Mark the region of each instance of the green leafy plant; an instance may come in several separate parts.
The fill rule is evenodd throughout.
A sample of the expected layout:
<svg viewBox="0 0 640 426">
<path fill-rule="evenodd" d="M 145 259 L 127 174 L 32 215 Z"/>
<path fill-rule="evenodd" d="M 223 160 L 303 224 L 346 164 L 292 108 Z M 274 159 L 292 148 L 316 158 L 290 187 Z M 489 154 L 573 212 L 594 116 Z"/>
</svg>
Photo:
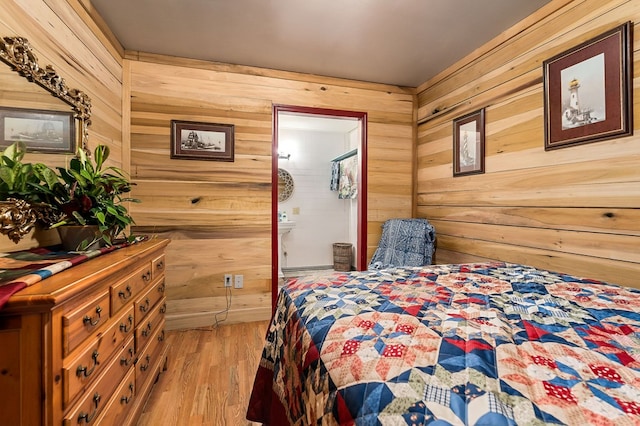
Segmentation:
<svg viewBox="0 0 640 426">
<path fill-rule="evenodd" d="M 96 146 L 92 160 L 83 149 L 79 149 L 75 157 L 70 160 L 68 167 L 59 167 L 55 170 L 41 163 L 22 163 L 26 152 L 26 145 L 20 141 L 6 148 L 0 156 L 0 201 L 9 201 L 14 208 L 33 211 L 34 218 L 46 228 L 55 228 L 67 225 L 93 225 L 98 228 L 97 237 L 110 245 L 118 238 L 122 237 L 128 241 L 133 241 L 134 237 L 125 235 L 126 228 L 135 223 L 124 203 L 140 201 L 126 196 L 133 186 L 122 169 L 114 166 L 104 166 L 111 152 L 106 145 Z M 94 241 L 84 241 L 78 250 L 83 250 Z M 18 240 L 27 230 L 16 237 Z"/>
<path fill-rule="evenodd" d="M 0 156 L 0 200 L 4 201 L 11 198 L 23 200 L 33 204 L 38 203 L 49 203 L 51 192 L 59 180 L 55 171 L 44 164 L 40 163 L 23 163 L 22 161 L 26 153 L 26 145 L 22 142 L 16 142 L 5 149 Z"/>
<path fill-rule="evenodd" d="M 76 157 L 72 159 L 66 168 L 58 167 L 58 181 L 54 185 L 40 188 L 49 195 L 48 199 L 64 214 L 64 218 L 50 227 L 54 228 L 65 225 L 98 225 L 100 237 L 108 244 L 112 244 L 115 239 L 122 235 L 129 241 L 133 241 L 133 237 L 124 235 L 126 228 L 135 223 L 124 204 L 126 202 L 139 202 L 139 200 L 125 196 L 131 191 L 132 184 L 121 169 L 113 166 L 105 167 L 105 162 L 108 158 L 110 153 L 109 147 L 104 145 L 98 145 L 94 151 L 93 161 L 82 148 L 78 150 Z"/>
<path fill-rule="evenodd" d="M 46 226 L 58 220 L 59 214 L 56 208 L 49 203 L 49 198 L 51 191 L 58 181 L 56 173 L 47 166 L 41 163 L 23 163 L 22 161 L 26 153 L 26 145 L 22 142 L 16 142 L 3 150 L 0 156 L 0 233 L 7 235 L 14 243 L 18 243 L 35 225 Z"/>
</svg>

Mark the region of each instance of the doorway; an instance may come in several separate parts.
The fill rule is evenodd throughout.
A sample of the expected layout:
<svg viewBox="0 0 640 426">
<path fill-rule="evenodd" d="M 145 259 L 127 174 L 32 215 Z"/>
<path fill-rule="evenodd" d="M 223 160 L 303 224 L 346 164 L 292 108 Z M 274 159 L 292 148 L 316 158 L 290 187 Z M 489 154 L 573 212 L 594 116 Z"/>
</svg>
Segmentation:
<svg viewBox="0 0 640 426">
<path fill-rule="evenodd" d="M 275 307 L 280 279 L 280 260 L 281 248 L 279 244 L 282 230 L 279 226 L 280 213 L 290 214 L 285 220 L 293 222 L 294 227 L 296 217 L 291 216 L 291 210 L 285 211 L 279 210 L 279 185 L 281 174 L 287 174 L 286 165 L 293 163 L 296 153 L 286 152 L 287 144 L 285 137 L 287 133 L 282 126 L 291 121 L 297 119 L 301 122 L 327 123 L 338 124 L 340 128 L 345 128 L 345 125 L 357 128 L 357 138 L 351 145 L 355 146 L 357 166 L 357 195 L 352 203 L 356 212 L 354 216 L 355 232 L 355 254 L 354 263 L 357 270 L 362 270 L 366 268 L 367 187 L 367 113 L 359 112 L 284 105 L 274 105 L 273 110 L 272 193 L 272 306 Z M 330 158 L 326 163 L 327 171 L 331 166 Z M 298 214 L 300 207 L 295 207 L 293 213 Z M 302 141 L 298 145 L 304 146 L 306 142 Z M 312 145 L 307 145 L 308 149 L 312 149 Z M 325 184 L 329 187 L 329 178 Z M 323 131 L 331 131 L 332 127 Z M 295 235 L 300 238 L 300 233 Z"/>
</svg>

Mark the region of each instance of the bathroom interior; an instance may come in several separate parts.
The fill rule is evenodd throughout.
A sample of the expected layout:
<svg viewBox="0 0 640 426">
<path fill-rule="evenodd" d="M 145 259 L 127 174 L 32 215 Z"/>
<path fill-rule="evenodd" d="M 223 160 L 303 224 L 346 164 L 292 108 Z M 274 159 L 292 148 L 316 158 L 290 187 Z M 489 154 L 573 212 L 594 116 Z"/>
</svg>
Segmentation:
<svg viewBox="0 0 640 426">
<path fill-rule="evenodd" d="M 315 271 L 334 270 L 334 244 L 338 242 L 342 248 L 351 243 L 352 259 L 356 259 L 358 194 L 355 185 L 353 190 L 346 192 L 332 183 L 332 167 L 339 167 L 339 162 L 357 164 L 362 126 L 360 121 L 352 118 L 337 118 L 306 114 L 278 112 L 278 247 L 279 281 L 281 285 L 289 278 Z"/>
</svg>

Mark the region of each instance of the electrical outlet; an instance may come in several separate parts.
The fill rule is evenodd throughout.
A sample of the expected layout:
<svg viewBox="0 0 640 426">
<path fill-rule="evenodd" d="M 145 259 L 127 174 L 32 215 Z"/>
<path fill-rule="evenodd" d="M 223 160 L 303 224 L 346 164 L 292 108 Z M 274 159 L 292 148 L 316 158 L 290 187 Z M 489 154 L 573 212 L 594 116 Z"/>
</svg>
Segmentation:
<svg viewBox="0 0 640 426">
<path fill-rule="evenodd" d="M 224 287 L 231 287 L 232 285 L 232 274 L 225 274 L 224 277 Z"/>
<path fill-rule="evenodd" d="M 243 288 L 243 275 L 236 275 L 235 278 L 235 288 L 240 289 L 238 288 Z"/>
</svg>

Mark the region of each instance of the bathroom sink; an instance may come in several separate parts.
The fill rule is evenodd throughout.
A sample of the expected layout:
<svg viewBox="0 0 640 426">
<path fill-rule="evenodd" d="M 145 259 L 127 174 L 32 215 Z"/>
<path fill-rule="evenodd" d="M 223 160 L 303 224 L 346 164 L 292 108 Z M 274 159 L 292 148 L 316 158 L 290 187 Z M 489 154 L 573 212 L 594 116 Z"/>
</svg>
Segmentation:
<svg viewBox="0 0 640 426">
<path fill-rule="evenodd" d="M 295 226 L 295 221 L 278 221 L 278 255 L 279 279 L 284 277 L 282 270 L 282 259 L 283 255 L 282 250 L 282 240 L 284 236 L 290 232 Z"/>
<path fill-rule="evenodd" d="M 278 223 L 278 228 L 279 232 L 285 232 L 289 231 L 294 228 L 296 223 L 293 221 L 281 221 L 279 222 Z"/>
</svg>

